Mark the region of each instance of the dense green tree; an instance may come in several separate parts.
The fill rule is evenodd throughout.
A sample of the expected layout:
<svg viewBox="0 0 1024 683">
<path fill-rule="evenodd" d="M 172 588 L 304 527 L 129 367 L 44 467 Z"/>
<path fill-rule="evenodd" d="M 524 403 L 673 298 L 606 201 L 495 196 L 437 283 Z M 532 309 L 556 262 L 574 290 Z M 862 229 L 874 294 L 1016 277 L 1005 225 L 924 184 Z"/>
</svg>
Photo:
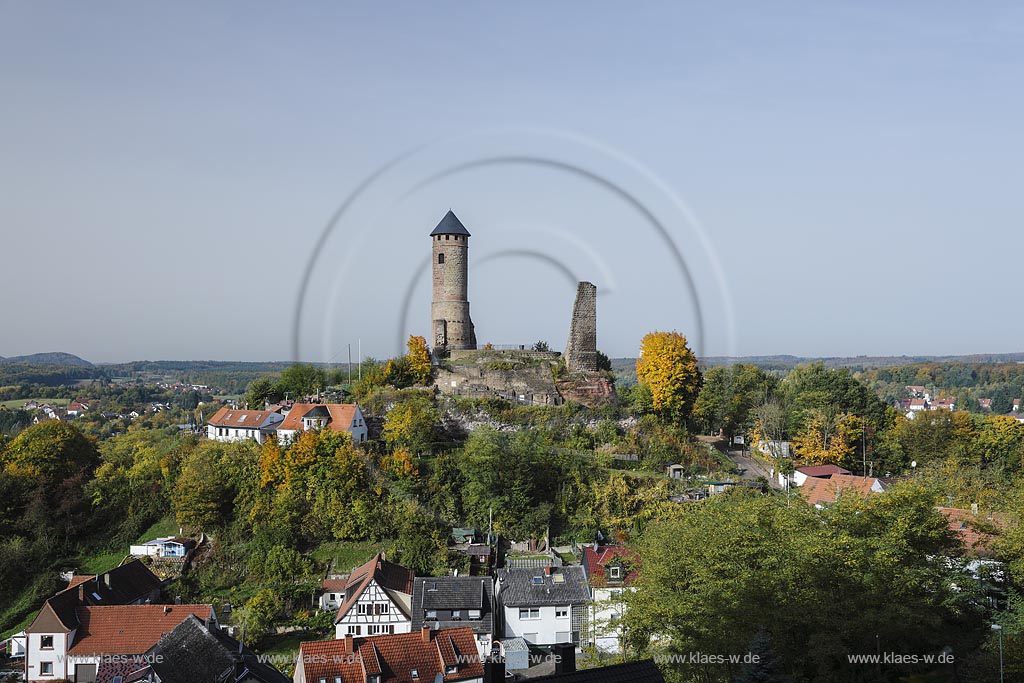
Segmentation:
<svg viewBox="0 0 1024 683">
<path fill-rule="evenodd" d="M 246 407 L 251 410 L 262 410 L 267 403 L 274 402 L 281 400 L 286 390 L 282 385 L 278 385 L 273 382 L 267 377 L 261 377 L 252 381 L 249 385 L 243 400 Z M 293 398 L 298 398 L 305 394 L 297 393 L 291 394 Z"/>
<path fill-rule="evenodd" d="M 860 681 L 864 672 L 848 665 L 847 654 L 873 652 L 877 636 L 884 651 L 937 652 L 949 644 L 958 652 L 971 652 L 983 635 L 976 592 L 962 562 L 947 559 L 955 554 L 956 543 L 929 490 L 907 483 L 874 497 L 842 496 L 837 504 L 820 510 L 797 501 L 740 490 L 711 498 L 701 505 L 685 507 L 650 522 L 639 544 L 644 567 L 635 592 L 627 596 L 626 626 L 632 645 L 643 650 L 651 648 L 652 636 L 672 653 L 745 653 L 746 644 L 762 632 L 767 634 L 784 669 L 795 680 Z M 680 666 L 674 673 L 682 680 L 724 681 L 739 673 L 737 665 Z M 914 670 L 884 671 L 889 681 Z"/>
<path fill-rule="evenodd" d="M 326 372 L 321 368 L 308 364 L 298 363 L 288 367 L 282 372 L 278 387 L 278 391 L 285 394 L 291 399 L 300 400 L 304 397 L 323 390 L 327 385 Z"/>
<path fill-rule="evenodd" d="M 694 420 L 702 431 L 709 434 L 722 432 L 727 438 L 736 434 L 749 432 L 754 426 L 753 410 L 775 392 L 779 380 L 754 365 L 739 363 L 729 366 L 717 366 L 704 373 L 703 382 L 694 406 Z"/>
</svg>

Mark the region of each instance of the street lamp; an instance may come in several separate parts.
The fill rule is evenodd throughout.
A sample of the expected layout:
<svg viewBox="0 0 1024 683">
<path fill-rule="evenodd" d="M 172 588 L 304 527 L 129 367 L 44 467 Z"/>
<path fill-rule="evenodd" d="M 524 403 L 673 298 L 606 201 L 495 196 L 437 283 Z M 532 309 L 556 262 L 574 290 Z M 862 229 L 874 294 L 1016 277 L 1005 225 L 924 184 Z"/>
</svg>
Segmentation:
<svg viewBox="0 0 1024 683">
<path fill-rule="evenodd" d="M 991 627 L 994 630 L 998 631 L 999 635 L 1000 668 L 1000 683 L 1004 683 L 1003 656 L 1003 643 L 1002 626 L 998 624 L 992 624 Z"/>
</svg>

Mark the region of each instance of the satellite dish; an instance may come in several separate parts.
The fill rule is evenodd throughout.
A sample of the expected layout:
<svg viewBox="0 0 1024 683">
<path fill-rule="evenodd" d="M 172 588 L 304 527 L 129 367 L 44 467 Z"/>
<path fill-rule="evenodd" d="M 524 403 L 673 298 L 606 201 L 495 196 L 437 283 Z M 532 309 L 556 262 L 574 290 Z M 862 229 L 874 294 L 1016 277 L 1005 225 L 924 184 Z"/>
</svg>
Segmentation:
<svg viewBox="0 0 1024 683">
<path fill-rule="evenodd" d="M 434 683 L 444 683 L 444 677 L 443 673 L 439 672 L 440 673 L 437 673 L 434 679 Z"/>
</svg>

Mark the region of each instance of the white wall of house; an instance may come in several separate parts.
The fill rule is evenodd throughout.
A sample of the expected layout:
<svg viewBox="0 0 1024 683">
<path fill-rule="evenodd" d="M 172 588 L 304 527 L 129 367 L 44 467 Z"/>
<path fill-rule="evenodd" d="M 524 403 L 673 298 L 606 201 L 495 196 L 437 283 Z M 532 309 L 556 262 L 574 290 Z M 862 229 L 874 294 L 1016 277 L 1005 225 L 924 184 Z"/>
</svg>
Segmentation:
<svg viewBox="0 0 1024 683">
<path fill-rule="evenodd" d="M 66 669 L 67 659 L 66 654 L 69 640 L 73 640 L 74 630 L 67 634 L 63 633 L 31 633 L 27 634 L 26 647 L 26 680 L 39 680 L 67 678 L 69 673 L 74 673 Z M 43 638 L 52 638 L 52 647 L 42 648 Z M 43 667 L 46 662 L 50 664 L 50 674 L 44 673 Z"/>
<path fill-rule="evenodd" d="M 376 635 L 386 633 L 411 633 L 411 620 L 407 615 L 412 597 L 386 591 L 372 579 L 345 616 L 335 624 L 336 639 L 341 639 L 348 635 L 359 636 Z"/>
<path fill-rule="evenodd" d="M 322 610 L 337 610 L 340 606 L 344 599 L 344 591 L 326 591 L 320 596 L 319 603 L 319 608 Z"/>
<path fill-rule="evenodd" d="M 505 638 L 521 637 L 531 644 L 548 645 L 572 641 L 572 608 L 568 605 L 562 606 L 514 607 L 504 606 Z"/>
<path fill-rule="evenodd" d="M 605 652 L 618 652 L 621 648 L 621 636 L 623 632 L 622 619 L 625 609 L 624 592 L 633 588 L 621 587 L 598 587 L 592 589 L 592 597 L 594 602 L 588 606 L 590 611 L 588 626 L 590 638 L 598 649 Z"/>
<path fill-rule="evenodd" d="M 212 440 L 216 440 L 224 442 L 231 442 L 244 441 L 250 439 L 255 439 L 258 443 L 262 443 L 265 439 L 263 434 L 260 429 L 251 428 L 219 427 L 212 425 L 208 425 L 208 438 Z"/>
</svg>

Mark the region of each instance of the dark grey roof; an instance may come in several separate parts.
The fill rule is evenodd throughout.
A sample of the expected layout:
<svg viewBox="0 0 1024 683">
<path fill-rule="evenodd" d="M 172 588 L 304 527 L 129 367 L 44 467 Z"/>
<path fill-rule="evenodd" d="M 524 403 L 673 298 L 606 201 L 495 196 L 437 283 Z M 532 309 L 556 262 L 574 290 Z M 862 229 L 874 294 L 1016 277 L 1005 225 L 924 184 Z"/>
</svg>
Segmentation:
<svg viewBox="0 0 1024 683">
<path fill-rule="evenodd" d="M 481 610 L 481 620 L 444 620 L 427 622 L 432 626 L 436 624 L 439 629 L 472 627 L 475 633 L 488 634 L 494 632 L 493 581 L 489 576 L 460 576 L 458 577 L 415 577 L 411 604 L 412 618 L 412 630 L 416 632 L 424 623 L 424 610 L 464 610 L 477 609 Z"/>
<path fill-rule="evenodd" d="M 470 234 L 466 228 L 450 209 L 430 234 L 432 237 L 437 235 L 452 234 L 470 236 Z"/>
<path fill-rule="evenodd" d="M 653 660 L 646 659 L 601 667 L 539 677 L 530 680 L 536 682 L 546 681 L 561 683 L 664 683 L 665 679 Z"/>
<path fill-rule="evenodd" d="M 326 406 L 320 405 L 313 408 L 303 415 L 302 418 L 317 419 L 330 419 L 331 415 L 329 410 Z"/>
<path fill-rule="evenodd" d="M 507 607 L 578 604 L 590 602 L 590 590 L 581 566 L 564 566 L 552 569 L 552 575 L 546 575 L 543 568 L 502 569 L 498 571 L 498 580 L 500 587 L 498 600 Z M 557 576 L 564 577 L 560 581 Z M 539 576 L 539 581 L 534 583 Z"/>
<path fill-rule="evenodd" d="M 255 654 L 215 626 L 208 626 L 194 616 L 190 616 L 161 638 L 148 654 L 161 656 L 152 658 L 151 668 L 159 677 L 161 683 L 193 683 L 199 681 L 218 681 L 221 675 L 231 669 L 235 673 L 226 680 L 232 681 L 242 679 L 241 673 L 248 671 L 246 679 L 260 681 L 264 683 L 288 683 L 290 679 L 274 668 L 258 661 Z"/>
</svg>

